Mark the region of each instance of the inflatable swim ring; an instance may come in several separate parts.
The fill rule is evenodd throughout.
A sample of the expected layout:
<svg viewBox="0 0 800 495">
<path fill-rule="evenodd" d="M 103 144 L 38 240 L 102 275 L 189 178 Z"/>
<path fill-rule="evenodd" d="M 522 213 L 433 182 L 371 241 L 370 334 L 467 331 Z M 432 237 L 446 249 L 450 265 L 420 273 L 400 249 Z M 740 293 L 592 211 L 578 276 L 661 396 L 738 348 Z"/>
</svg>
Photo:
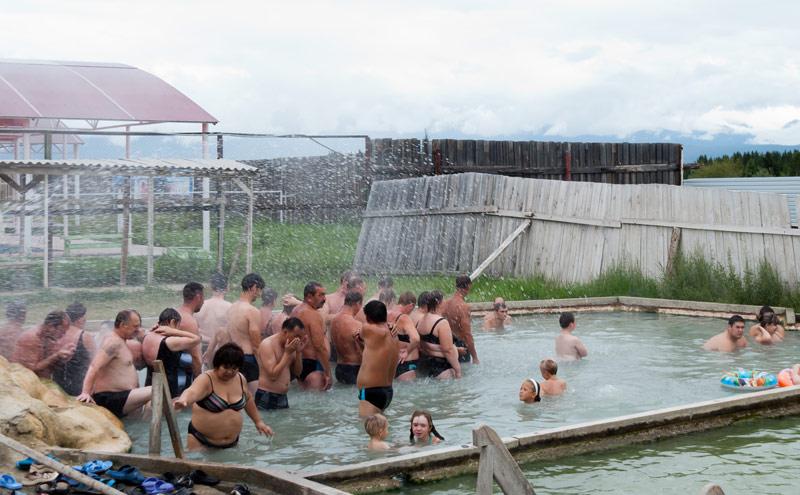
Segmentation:
<svg viewBox="0 0 800 495">
<path fill-rule="evenodd" d="M 721 385 L 726 388 L 738 391 L 749 392 L 770 389 L 778 386 L 778 378 L 773 374 L 762 371 L 752 370 L 754 371 L 740 369 L 735 372 L 729 372 L 724 375 L 720 381 Z"/>
<path fill-rule="evenodd" d="M 785 387 L 792 386 L 793 382 L 791 374 L 791 369 L 788 368 L 781 371 L 778 375 L 778 385 L 781 387 Z"/>
</svg>

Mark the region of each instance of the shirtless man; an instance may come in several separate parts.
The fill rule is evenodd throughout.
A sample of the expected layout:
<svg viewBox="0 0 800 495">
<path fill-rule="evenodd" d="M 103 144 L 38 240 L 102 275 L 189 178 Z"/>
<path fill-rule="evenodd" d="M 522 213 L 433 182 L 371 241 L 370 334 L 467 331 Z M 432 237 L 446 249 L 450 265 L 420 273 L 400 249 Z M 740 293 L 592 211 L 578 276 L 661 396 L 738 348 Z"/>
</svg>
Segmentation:
<svg viewBox="0 0 800 495">
<path fill-rule="evenodd" d="M 202 349 L 204 353 L 218 332 L 227 330 L 227 312 L 233 303 L 224 300 L 228 287 L 227 277 L 220 273 L 214 273 L 210 279 L 210 285 L 213 293 L 210 299 L 205 300 L 200 310 L 195 316 L 202 339 Z"/>
<path fill-rule="evenodd" d="M 392 386 L 398 362 L 399 348 L 398 341 L 395 335 L 391 332 L 387 323 L 387 313 L 385 305 L 379 301 L 371 301 L 363 307 L 367 321 L 362 330 L 362 337 L 364 341 L 364 350 L 362 364 L 358 374 L 357 381 L 359 404 L 359 414 L 361 418 L 381 413 L 390 405 L 393 395 L 393 390 Z"/>
<path fill-rule="evenodd" d="M 262 303 L 259 309 L 260 313 L 262 326 L 261 331 L 261 338 L 264 339 L 271 335 L 272 335 L 271 328 L 271 324 L 274 316 L 273 311 L 278 294 L 273 288 L 265 288 L 262 292 L 261 297 Z"/>
<path fill-rule="evenodd" d="M 77 398 L 81 402 L 93 403 L 106 408 L 120 418 L 143 407 L 151 399 L 151 387 L 139 387 L 139 378 L 133 363 L 133 357 L 126 341 L 138 332 L 141 322 L 140 315 L 134 310 L 123 310 L 117 314 L 114 324 L 114 330 L 106 336 L 90 365 L 83 383 L 82 392 Z"/>
<path fill-rule="evenodd" d="M 335 375 L 338 382 L 343 384 L 352 385 L 356 384 L 356 380 L 362 360 L 362 344 L 359 340 L 361 337 L 362 323 L 355 319 L 355 315 L 361 312 L 363 297 L 358 291 L 351 291 L 346 294 L 344 306 L 332 320 L 330 332 L 332 342 L 337 351 L 337 364 L 335 370 Z"/>
<path fill-rule="evenodd" d="M 388 321 L 397 336 L 399 343 L 399 361 L 395 374 L 395 378 L 400 381 L 412 381 L 416 379 L 416 372 L 419 362 L 419 353 L 420 337 L 413 322 L 409 316 L 416 305 L 416 298 L 412 292 L 406 292 L 400 295 L 397 305 L 388 313 Z"/>
<path fill-rule="evenodd" d="M 578 337 L 573 335 L 576 325 L 574 314 L 570 312 L 560 314 L 559 323 L 561 330 L 555 341 L 555 348 L 556 354 L 559 359 L 570 360 L 580 360 L 588 355 L 588 351 L 584 344 Z"/>
<path fill-rule="evenodd" d="M 330 363 L 330 345 L 325 333 L 323 318 L 319 311 L 325 303 L 325 288 L 317 282 L 310 282 L 305 286 L 303 303 L 295 308 L 291 316 L 298 318 L 302 321 L 308 333 L 310 345 L 306 345 L 302 350 L 302 371 L 298 378 L 299 382 L 304 389 L 311 389 L 321 391 L 328 390 L 332 385 L 332 379 Z"/>
<path fill-rule="evenodd" d="M 502 297 L 499 297 L 495 299 L 493 306 L 493 310 L 484 316 L 483 325 L 483 330 L 501 330 L 511 323 L 512 318 L 508 313 L 508 309 L 506 304 Z"/>
<path fill-rule="evenodd" d="M 196 282 L 188 282 L 183 289 L 183 304 L 176 309 L 181 316 L 179 329 L 185 331 L 198 335 L 200 335 L 200 329 L 197 321 L 194 315 L 199 312 L 204 304 L 204 290 L 202 285 Z M 195 346 L 188 351 L 192 358 L 192 368 L 194 376 L 197 377 L 202 373 L 202 360 L 201 343 L 199 342 Z"/>
<path fill-rule="evenodd" d="M 10 361 L 21 364 L 35 373 L 41 378 L 51 378 L 55 367 L 71 358 L 75 349 L 75 343 L 59 346 L 59 341 L 65 334 L 70 324 L 69 316 L 63 311 L 52 311 L 46 317 L 42 325 L 23 332 L 16 341 L 16 346 Z"/>
<path fill-rule="evenodd" d="M 471 280 L 468 275 L 459 275 L 455 280 L 456 291 L 453 296 L 443 303 L 442 315 L 447 319 L 452 331 L 456 347 L 466 347 L 467 353 L 463 354 L 459 353 L 459 362 L 468 362 L 472 360 L 473 364 L 480 364 L 474 343 L 471 326 L 470 309 L 464 298 L 469 294 L 472 284 Z"/>
<path fill-rule="evenodd" d="M 282 298 L 282 311 L 279 313 L 274 315 L 270 324 L 270 336 L 281 332 L 283 322 L 291 315 L 295 307 L 296 307 L 303 303 L 292 294 L 290 293 L 284 295 Z"/>
<path fill-rule="evenodd" d="M 307 340 L 304 324 L 298 318 L 288 318 L 283 323 L 281 331 L 263 340 L 258 349 L 260 364 L 260 374 L 257 391 L 255 397 L 255 402 L 258 407 L 266 410 L 289 408 L 287 395 L 292 374 L 299 375 L 302 369 L 302 356 L 301 351 Z"/>
<path fill-rule="evenodd" d="M 6 323 L 0 330 L 0 355 L 10 360 L 15 348 L 16 341 L 22 333 L 27 313 L 25 303 L 20 301 L 12 301 L 6 305 Z"/>
<path fill-rule="evenodd" d="M 227 315 L 228 321 L 228 333 L 232 342 L 240 346 L 244 353 L 244 363 L 240 371 L 247 381 L 250 395 L 254 396 L 258 386 L 259 374 L 259 365 L 255 354 L 261 343 L 261 313 L 252 303 L 259 298 L 265 285 L 263 278 L 256 273 L 246 274 L 241 283 L 242 291 L 239 298 L 230 308 Z"/>
<path fill-rule="evenodd" d="M 540 362 L 540 371 L 544 380 L 540 384 L 541 394 L 554 396 L 563 394 L 566 390 L 567 386 L 566 382 L 556 376 L 558 369 L 557 363 L 552 359 L 545 359 Z"/>
<path fill-rule="evenodd" d="M 389 276 L 384 276 L 379 280 L 378 285 L 378 289 L 376 293 L 369 299 L 366 301 L 369 302 L 375 300 L 381 300 L 381 294 L 388 290 L 393 290 L 393 279 Z"/>
<path fill-rule="evenodd" d="M 785 331 L 780 325 L 780 319 L 773 313 L 764 313 L 758 323 L 752 326 L 749 331 L 749 335 L 759 344 L 766 345 L 776 344 L 782 342 L 785 337 Z"/>
<path fill-rule="evenodd" d="M 703 346 L 704 350 L 720 352 L 732 352 L 747 346 L 747 341 L 744 336 L 744 331 L 745 323 L 743 318 L 739 315 L 732 315 L 728 321 L 728 327 L 722 332 L 709 339 Z"/>
<path fill-rule="evenodd" d="M 338 314 L 344 304 L 344 300 L 348 290 L 347 286 L 349 279 L 355 276 L 355 272 L 350 270 L 343 272 L 340 278 L 340 284 L 336 291 L 326 296 L 326 301 L 321 311 L 330 321 L 337 313 Z"/>
<path fill-rule="evenodd" d="M 173 398 L 180 396 L 183 391 L 191 385 L 192 381 L 191 357 L 186 353 L 200 342 L 200 335 L 179 329 L 182 316 L 174 308 L 166 308 L 159 316 L 158 325 L 145 335 L 142 342 L 142 356 L 148 368 L 145 385 L 151 385 L 154 361 L 158 360 L 162 361 L 170 393 Z"/>
</svg>

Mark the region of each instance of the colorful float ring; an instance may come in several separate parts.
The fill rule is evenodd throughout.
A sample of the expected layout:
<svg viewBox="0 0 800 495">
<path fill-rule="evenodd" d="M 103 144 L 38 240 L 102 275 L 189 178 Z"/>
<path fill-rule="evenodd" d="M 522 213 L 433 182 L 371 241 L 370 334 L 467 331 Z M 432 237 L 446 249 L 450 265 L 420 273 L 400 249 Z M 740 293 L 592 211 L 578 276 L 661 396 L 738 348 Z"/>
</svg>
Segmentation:
<svg viewBox="0 0 800 495">
<path fill-rule="evenodd" d="M 777 378 L 779 387 L 785 387 L 792 386 L 793 382 L 791 374 L 791 369 L 786 368 L 779 373 Z"/>
<path fill-rule="evenodd" d="M 739 391 L 754 391 L 770 389 L 778 385 L 778 378 L 773 374 L 762 371 L 752 370 L 754 371 L 740 369 L 735 372 L 729 372 L 724 375 L 720 381 L 723 387 Z"/>
</svg>

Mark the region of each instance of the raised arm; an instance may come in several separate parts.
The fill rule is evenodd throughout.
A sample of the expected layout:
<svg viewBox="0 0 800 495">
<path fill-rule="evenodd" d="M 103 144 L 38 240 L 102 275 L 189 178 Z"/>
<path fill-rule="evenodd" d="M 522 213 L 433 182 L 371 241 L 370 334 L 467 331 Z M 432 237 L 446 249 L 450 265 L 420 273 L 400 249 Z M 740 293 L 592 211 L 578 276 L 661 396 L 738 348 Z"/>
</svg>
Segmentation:
<svg viewBox="0 0 800 495">
<path fill-rule="evenodd" d="M 208 396 L 212 392 L 211 378 L 206 374 L 202 374 L 201 377 L 193 381 L 189 388 L 183 391 L 179 397 L 175 399 L 173 403 L 176 410 L 181 410 L 189 407 L 204 397 Z"/>
<path fill-rule="evenodd" d="M 166 336 L 166 345 L 169 350 L 175 352 L 189 350 L 196 346 L 200 343 L 201 339 L 200 335 L 195 333 L 166 326 L 160 326 L 152 332 Z"/>
</svg>

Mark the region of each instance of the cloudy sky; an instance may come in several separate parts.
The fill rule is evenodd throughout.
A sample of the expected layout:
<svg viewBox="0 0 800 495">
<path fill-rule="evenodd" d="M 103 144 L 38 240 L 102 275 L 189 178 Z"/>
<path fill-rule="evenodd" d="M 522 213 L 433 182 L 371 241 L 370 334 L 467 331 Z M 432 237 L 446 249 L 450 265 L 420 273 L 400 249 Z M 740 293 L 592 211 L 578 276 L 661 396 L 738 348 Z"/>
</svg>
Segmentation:
<svg viewBox="0 0 800 495">
<path fill-rule="evenodd" d="M 637 132 L 670 132 L 707 138 L 720 134 L 748 134 L 752 143 L 800 144 L 800 2 L 698 1 L 643 2 L 639 1 L 347 1 L 119 1 L 101 0 L 40 1 L 0 0 L 0 58 L 103 61 L 126 63 L 154 73 L 184 92 L 222 121 L 216 130 L 261 132 L 354 133 L 389 136 L 420 135 L 425 129 L 434 136 L 556 135 L 560 136 L 605 135 L 623 138 Z"/>
</svg>

